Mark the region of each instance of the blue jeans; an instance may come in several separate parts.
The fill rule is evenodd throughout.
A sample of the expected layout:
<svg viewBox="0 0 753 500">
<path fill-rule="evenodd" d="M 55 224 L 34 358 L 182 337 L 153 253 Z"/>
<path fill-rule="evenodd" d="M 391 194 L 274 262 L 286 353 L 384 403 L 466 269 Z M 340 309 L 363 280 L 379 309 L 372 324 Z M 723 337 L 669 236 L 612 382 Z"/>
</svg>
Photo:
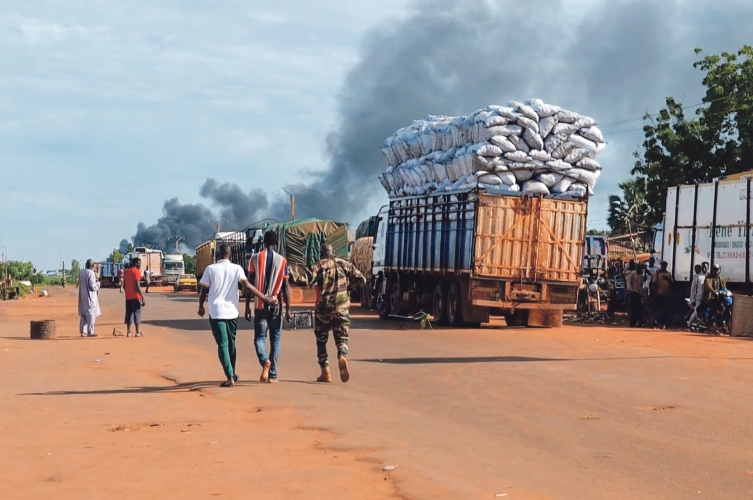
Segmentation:
<svg viewBox="0 0 753 500">
<path fill-rule="evenodd" d="M 255 343 L 256 352 L 261 366 L 271 359 L 271 365 L 268 378 L 273 379 L 277 379 L 277 367 L 281 345 L 282 316 L 275 318 L 270 316 L 268 312 L 262 309 L 255 309 L 254 317 Z M 266 345 L 267 330 L 269 331 L 270 343 L 270 347 L 269 354 L 267 354 Z"/>
</svg>

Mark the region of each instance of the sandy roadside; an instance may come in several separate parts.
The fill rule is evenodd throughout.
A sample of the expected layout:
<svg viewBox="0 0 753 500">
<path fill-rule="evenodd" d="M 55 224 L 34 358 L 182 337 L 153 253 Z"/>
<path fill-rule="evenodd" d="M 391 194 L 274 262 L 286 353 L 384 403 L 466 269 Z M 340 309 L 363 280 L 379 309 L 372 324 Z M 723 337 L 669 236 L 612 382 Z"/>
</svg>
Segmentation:
<svg viewBox="0 0 753 500">
<path fill-rule="evenodd" d="M 216 380 L 179 385 L 161 375 L 179 364 L 215 356 L 168 341 L 165 336 L 151 335 L 138 339 L 112 338 L 111 331 L 120 318 L 120 311 L 105 310 L 98 322 L 98 339 L 83 339 L 78 336 L 75 297 L 76 289 L 54 289 L 52 297 L 0 303 L 0 376 L 4 382 L 0 391 L 0 431 L 4 440 L 0 452 L 0 498 L 16 499 L 161 498 L 396 498 L 394 486 L 366 456 L 328 446 L 335 436 L 327 432 L 308 427 L 290 407 L 260 406 L 252 393 L 262 386 L 244 386 L 243 396 L 216 387 Z M 59 341 L 28 341 L 28 324 L 31 319 L 53 319 L 57 321 Z"/>
</svg>

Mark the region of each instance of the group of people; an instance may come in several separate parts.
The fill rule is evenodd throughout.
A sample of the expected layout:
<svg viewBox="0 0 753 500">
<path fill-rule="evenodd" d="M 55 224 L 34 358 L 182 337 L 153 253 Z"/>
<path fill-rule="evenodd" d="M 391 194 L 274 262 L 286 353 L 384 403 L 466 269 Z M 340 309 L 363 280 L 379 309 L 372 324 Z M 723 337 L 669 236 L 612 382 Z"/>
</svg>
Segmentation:
<svg viewBox="0 0 753 500">
<path fill-rule="evenodd" d="M 205 304 L 208 303 L 210 326 L 218 348 L 218 356 L 226 378 L 220 385 L 231 388 L 238 380 L 236 369 L 236 341 L 239 312 L 239 284 L 245 293 L 245 320 L 254 322 L 254 343 L 258 361 L 261 367 L 260 383 L 274 383 L 278 381 L 278 373 L 283 315 L 290 322 L 290 285 L 291 271 L 286 259 L 276 251 L 278 234 L 269 230 L 264 236 L 264 249 L 251 257 L 248 266 L 248 273 L 240 266 L 230 261 L 230 248 L 223 244 L 218 249 L 219 260 L 205 269 L 200 281 L 199 316 L 204 317 L 206 313 Z M 351 283 L 365 284 L 365 277 L 349 262 L 336 257 L 332 245 L 326 244 L 321 247 L 321 259 L 303 276 L 297 276 L 296 281 L 301 284 L 316 285 L 317 301 L 315 313 L 315 333 L 320 374 L 316 380 L 320 382 L 332 382 L 326 346 L 331 329 L 337 348 L 338 366 L 341 382 L 348 382 L 350 375 L 348 360 L 348 335 L 350 323 L 349 309 L 350 305 L 348 289 Z M 271 341 L 267 351 L 267 335 Z M 253 315 L 251 304 L 254 300 Z"/>
<path fill-rule="evenodd" d="M 100 280 L 92 269 L 94 264 L 92 259 L 88 259 L 78 277 L 78 311 L 80 319 L 79 332 L 82 337 L 96 337 L 95 326 L 96 320 L 101 314 L 98 297 L 98 291 L 100 287 Z M 141 262 L 140 258 L 134 258 L 121 277 L 121 292 L 125 290 L 125 322 L 127 329 L 127 337 L 133 335 L 139 337 L 143 335 L 141 328 L 141 308 L 146 304 L 139 284 L 142 279 L 141 270 Z M 136 331 L 132 332 L 132 324 Z"/>
<path fill-rule="evenodd" d="M 673 278 L 671 273 L 667 270 L 668 264 L 662 261 L 658 267 L 653 256 L 642 267 L 635 261 L 630 261 L 625 276 L 627 295 L 627 309 L 630 327 L 644 327 L 652 321 L 655 326 L 664 329 L 671 324 Z M 695 274 L 692 281 L 689 302 L 693 312 L 687 320 L 688 329 L 695 322 L 699 314 L 707 309 L 716 292 L 726 287 L 725 281 L 721 276 L 721 268 L 717 263 L 709 269 L 708 263 L 694 265 Z"/>
<path fill-rule="evenodd" d="M 259 380 L 263 383 L 274 383 L 278 381 L 278 370 L 281 347 L 282 319 L 291 320 L 290 268 L 285 257 L 277 252 L 277 234 L 269 230 L 264 236 L 264 249 L 251 257 L 247 271 L 230 261 L 231 251 L 227 245 L 219 245 L 217 262 L 206 267 L 201 277 L 198 314 L 203 318 L 208 310 L 210 327 L 217 345 L 219 359 L 226 379 L 220 386 L 231 387 L 239 380 L 236 371 L 236 342 L 239 313 L 239 285 L 245 294 L 245 319 L 254 323 L 255 350 L 262 370 Z M 327 346 L 331 330 L 337 347 L 338 366 L 341 382 L 348 382 L 350 374 L 347 358 L 350 315 L 349 288 L 351 284 L 363 284 L 367 281 L 352 263 L 336 257 L 332 245 L 324 244 L 321 249 L 321 260 L 303 275 L 296 278 L 297 283 L 316 286 L 315 334 L 318 360 L 321 371 L 316 381 L 331 382 Z M 132 336 L 132 324 L 135 328 L 134 336 L 141 337 L 141 310 L 146 305 L 140 285 L 142 279 L 140 258 L 134 258 L 120 276 L 121 292 L 125 293 L 125 322 L 128 336 Z M 79 276 L 79 300 L 80 332 L 82 336 L 96 337 L 95 328 L 96 318 L 101 315 L 98 298 L 100 282 L 93 270 L 93 262 L 89 258 Z M 267 351 L 267 335 L 271 341 Z"/>
</svg>

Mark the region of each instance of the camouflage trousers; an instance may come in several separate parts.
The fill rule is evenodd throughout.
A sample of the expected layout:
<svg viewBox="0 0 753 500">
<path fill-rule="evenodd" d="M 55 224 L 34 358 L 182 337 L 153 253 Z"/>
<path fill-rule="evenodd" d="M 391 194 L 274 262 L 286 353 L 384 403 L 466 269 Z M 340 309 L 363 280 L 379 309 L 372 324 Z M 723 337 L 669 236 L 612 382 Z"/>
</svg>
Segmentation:
<svg viewBox="0 0 753 500">
<path fill-rule="evenodd" d="M 327 344 L 329 337 L 329 331 L 332 330 L 339 357 L 348 355 L 348 334 L 350 323 L 349 310 L 344 311 L 316 311 L 315 316 L 315 327 L 314 332 L 316 337 L 317 349 L 317 354 L 319 365 L 323 367 L 328 366 L 328 361 Z"/>
</svg>

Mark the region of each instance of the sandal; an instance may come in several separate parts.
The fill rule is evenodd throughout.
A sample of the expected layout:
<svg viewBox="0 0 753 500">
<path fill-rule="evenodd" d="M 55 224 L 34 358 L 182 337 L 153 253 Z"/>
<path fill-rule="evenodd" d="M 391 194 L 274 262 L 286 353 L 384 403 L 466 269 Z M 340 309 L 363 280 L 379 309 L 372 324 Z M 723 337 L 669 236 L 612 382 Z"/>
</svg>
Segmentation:
<svg viewBox="0 0 753 500">
<path fill-rule="evenodd" d="M 219 387 L 232 387 L 234 384 L 235 383 L 231 380 L 227 380 L 219 385 L 221 386 Z"/>
</svg>

